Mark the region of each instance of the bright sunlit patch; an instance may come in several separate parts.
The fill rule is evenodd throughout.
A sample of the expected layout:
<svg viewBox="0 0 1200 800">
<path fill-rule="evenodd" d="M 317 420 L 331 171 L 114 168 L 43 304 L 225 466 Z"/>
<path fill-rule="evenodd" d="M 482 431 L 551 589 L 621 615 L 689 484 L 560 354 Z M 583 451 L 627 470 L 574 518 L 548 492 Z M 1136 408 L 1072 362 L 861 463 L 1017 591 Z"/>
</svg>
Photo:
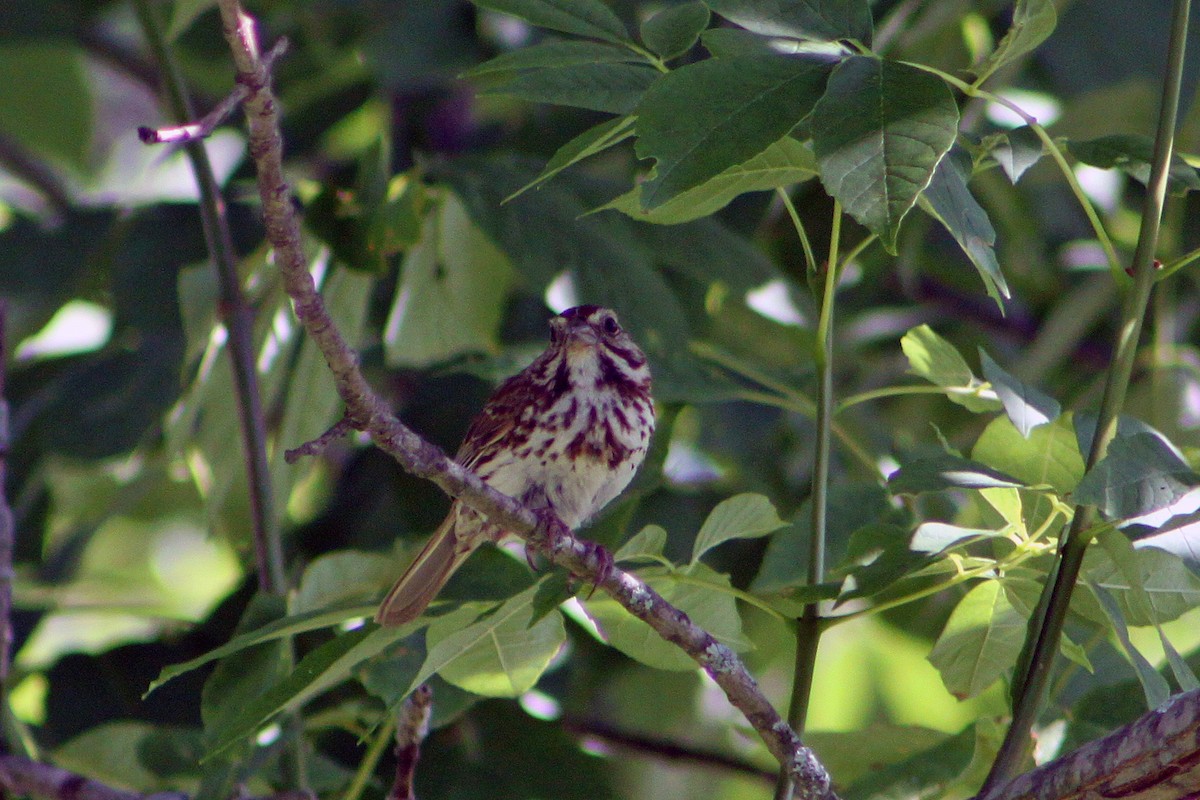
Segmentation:
<svg viewBox="0 0 1200 800">
<path fill-rule="evenodd" d="M 155 538 L 151 561 L 152 570 L 164 589 L 169 591 L 171 602 L 177 612 L 186 617 L 198 619 L 208 612 L 212 606 L 230 591 L 241 577 L 241 570 L 236 556 L 228 545 L 207 535 L 203 529 L 184 520 L 180 520 L 165 527 Z"/>
<path fill-rule="evenodd" d="M 343 632 L 348 632 L 362 628 L 366 623 L 366 617 L 357 617 L 343 622 L 339 625 L 339 629 Z"/>
<path fill-rule="evenodd" d="M 561 716 L 561 707 L 557 700 L 549 695 L 537 690 L 531 690 L 521 695 L 519 702 L 524 711 L 534 718 L 546 721 L 555 721 Z"/>
<path fill-rule="evenodd" d="M 1018 89 L 1008 89 L 997 93 L 1001 97 L 1017 106 L 1043 126 L 1050 126 L 1060 117 L 1062 109 L 1060 103 L 1052 96 L 1044 93 Z M 1027 123 L 1019 114 L 1002 105 L 994 102 L 987 105 L 987 118 L 996 125 L 1007 128 L 1017 128 Z"/>
<path fill-rule="evenodd" d="M 282 732 L 281 725 L 274 724 L 262 730 L 255 738 L 256 744 L 263 747 L 269 746 L 279 739 Z"/>
<path fill-rule="evenodd" d="M 20 361 L 92 351 L 103 345 L 109 338 L 112 328 L 112 315 L 108 310 L 95 304 L 79 300 L 73 300 L 63 306 L 39 332 L 20 343 L 16 351 L 16 359 Z"/>
<path fill-rule="evenodd" d="M 786 284 L 781 280 L 773 280 L 746 293 L 746 302 L 749 307 L 768 319 L 787 325 L 803 325 L 805 321 L 800 311 L 792 301 Z"/>
<path fill-rule="evenodd" d="M 889 455 L 884 455 L 877 460 L 877 468 L 882 476 L 886 479 L 889 479 L 899 470 L 900 466 L 897 460 Z"/>
<path fill-rule="evenodd" d="M 40 725 L 45 722 L 45 704 L 48 691 L 48 681 L 42 673 L 32 673 L 20 681 L 9 694 L 9 705 L 16 717 L 27 724 Z"/>
<path fill-rule="evenodd" d="M 721 472 L 717 464 L 689 443 L 676 439 L 671 441 L 663 468 L 664 476 L 674 485 L 693 485 L 709 483 L 720 478 Z"/>
<path fill-rule="evenodd" d="M 1102 169 L 1084 164 L 1077 164 L 1073 169 L 1083 191 L 1090 199 L 1104 210 L 1110 212 L 1116 209 L 1123 188 L 1124 176 L 1117 170 Z"/>
<path fill-rule="evenodd" d="M 569 271 L 564 271 L 554 278 L 547 288 L 545 294 L 545 301 L 550 308 L 558 314 L 579 304 L 578 293 L 573 276 Z"/>
</svg>

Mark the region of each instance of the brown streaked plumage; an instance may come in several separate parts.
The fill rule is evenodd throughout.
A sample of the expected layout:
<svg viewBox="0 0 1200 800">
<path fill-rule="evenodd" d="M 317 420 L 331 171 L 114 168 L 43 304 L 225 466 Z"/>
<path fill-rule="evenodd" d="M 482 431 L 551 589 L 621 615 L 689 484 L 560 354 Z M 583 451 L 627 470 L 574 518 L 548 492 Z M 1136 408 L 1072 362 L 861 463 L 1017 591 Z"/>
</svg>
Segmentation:
<svg viewBox="0 0 1200 800">
<path fill-rule="evenodd" d="M 470 426 L 455 459 L 478 474 L 487 484 L 535 509 L 551 509 L 573 530 L 591 518 L 626 487 L 646 455 L 655 420 L 646 358 L 610 309 L 584 304 L 552 318 L 550 345 L 532 364 L 500 385 Z M 498 541 L 507 533 L 456 501 L 444 521 L 383 601 L 374 619 L 382 625 L 399 625 L 419 617 L 453 573 L 483 541 Z"/>
</svg>

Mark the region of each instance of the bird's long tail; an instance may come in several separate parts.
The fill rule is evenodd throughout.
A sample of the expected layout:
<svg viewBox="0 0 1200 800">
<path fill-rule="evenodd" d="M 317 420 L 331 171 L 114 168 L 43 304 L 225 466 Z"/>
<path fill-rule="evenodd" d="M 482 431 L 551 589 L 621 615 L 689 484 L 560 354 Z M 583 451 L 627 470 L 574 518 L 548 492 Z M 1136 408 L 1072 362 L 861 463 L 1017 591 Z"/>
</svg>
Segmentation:
<svg viewBox="0 0 1200 800">
<path fill-rule="evenodd" d="M 375 615 L 375 621 L 384 626 L 398 626 L 419 617 L 456 570 L 475 549 L 474 543 L 461 543 L 455 533 L 455 526 L 459 517 L 456 506 L 386 596 Z"/>
</svg>

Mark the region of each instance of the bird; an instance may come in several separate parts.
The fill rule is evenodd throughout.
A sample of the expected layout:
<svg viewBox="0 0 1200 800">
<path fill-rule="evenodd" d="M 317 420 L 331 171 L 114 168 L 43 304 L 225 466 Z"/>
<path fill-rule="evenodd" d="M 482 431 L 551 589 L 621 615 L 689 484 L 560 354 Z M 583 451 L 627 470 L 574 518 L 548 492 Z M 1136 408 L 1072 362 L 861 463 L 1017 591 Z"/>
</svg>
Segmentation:
<svg viewBox="0 0 1200 800">
<path fill-rule="evenodd" d="M 500 384 L 470 426 L 454 459 L 495 489 L 518 500 L 533 511 L 551 510 L 573 531 L 588 521 L 624 490 L 644 460 L 655 425 L 650 369 L 645 355 L 621 324 L 613 310 L 596 305 L 579 305 L 550 318 L 549 345 L 528 367 Z M 485 541 L 497 542 L 509 534 L 457 500 L 446 517 L 380 604 L 374 620 L 382 626 L 397 626 L 420 617 L 458 567 Z"/>
</svg>

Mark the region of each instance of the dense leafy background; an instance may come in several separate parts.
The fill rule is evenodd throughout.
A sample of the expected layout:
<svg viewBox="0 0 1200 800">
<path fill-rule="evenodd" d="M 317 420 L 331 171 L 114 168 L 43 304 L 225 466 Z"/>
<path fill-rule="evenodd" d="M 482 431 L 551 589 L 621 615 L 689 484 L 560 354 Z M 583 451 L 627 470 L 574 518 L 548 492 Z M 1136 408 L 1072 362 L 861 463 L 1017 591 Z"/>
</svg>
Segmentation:
<svg viewBox="0 0 1200 800">
<path fill-rule="evenodd" d="M 548 307 L 567 296 L 615 307 L 651 356 L 663 419 L 658 452 L 629 495 L 588 532 L 742 655 L 781 706 L 787 697 L 794 641 L 787 622 L 808 598 L 837 598 L 844 621 L 822 639 L 809 737 L 847 797 L 870 797 L 903 786 L 974 792 L 1006 707 L 1006 684 L 1072 499 L 1097 504 L 1111 520 L 1087 561 L 1042 741 L 1086 742 L 1194 681 L 1184 659 L 1200 642 L 1196 523 L 1179 506 L 1200 483 L 1200 361 L 1194 269 L 1161 283 L 1122 428 L 1106 462 L 1083 474 L 1123 276 L 1112 271 L 1079 202 L 1033 129 L 955 83 L 981 78 L 1046 124 L 1125 260 L 1135 240 L 1166 41 L 1167 4 L 966 0 L 795 3 L 496 0 L 428 3 L 272 1 L 251 4 L 268 41 L 285 34 L 293 45 L 277 69 L 291 179 L 304 209 L 314 273 L 375 384 L 416 429 L 451 451 L 492 385 L 542 348 Z M 417 778 L 422 797 L 769 797 L 771 759 L 713 687 L 680 654 L 601 596 L 555 608 L 574 586 L 493 551 L 478 554 L 453 582 L 430 624 L 393 632 L 341 624 L 361 617 L 444 512 L 447 500 L 376 452 L 347 440 L 321 459 L 286 466 L 282 451 L 322 432 L 341 411 L 319 356 L 294 325 L 266 253 L 241 128 L 224 126 L 207 144 L 226 193 L 255 327 L 272 447 L 271 473 L 293 590 L 285 601 L 255 595 L 238 424 L 193 182 L 182 152 L 139 145 L 135 126 L 164 124 L 154 64 L 128 3 L 7 1 L 0 14 L 0 289 L 7 303 L 13 438 L 7 492 L 18 520 L 15 712 L 47 759 L 133 790 L 286 786 L 293 736 L 303 736 L 311 787 L 341 793 L 362 764 L 366 797 L 389 785 L 391 760 L 366 758 L 388 712 L 413 684 L 433 676 L 436 723 Z M 844 211 L 841 252 L 864 242 L 838 293 L 834 362 L 840 410 L 830 502 L 829 582 L 804 587 L 812 444 L 814 302 L 802 246 L 774 187 L 787 187 L 819 261 L 827 255 L 835 197 Z M 231 87 L 228 53 L 209 2 L 156 4 L 198 105 L 207 107 Z M 1168 262 L 1200 245 L 1196 198 L 1200 113 L 1186 100 L 1160 254 Z M 763 776 L 662 760 L 666 744 L 741 760 Z M 811 39 L 831 40 L 816 54 L 790 52 Z M 1184 98 L 1196 92 L 1197 69 L 1188 67 Z"/>
</svg>

